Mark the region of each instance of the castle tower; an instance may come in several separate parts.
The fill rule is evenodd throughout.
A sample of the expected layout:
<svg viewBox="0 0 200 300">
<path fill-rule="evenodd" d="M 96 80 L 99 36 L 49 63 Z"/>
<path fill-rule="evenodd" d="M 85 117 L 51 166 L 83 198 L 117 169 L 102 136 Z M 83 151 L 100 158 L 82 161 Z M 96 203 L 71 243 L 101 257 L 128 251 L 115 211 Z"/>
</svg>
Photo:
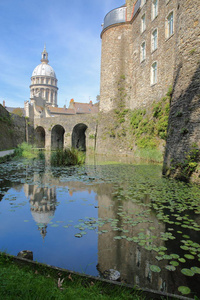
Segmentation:
<svg viewBox="0 0 200 300">
<path fill-rule="evenodd" d="M 134 3 L 137 1 L 135 0 L 126 0 L 127 14 L 127 20 L 128 22 L 131 18 L 134 6 Z"/>
<path fill-rule="evenodd" d="M 126 20 L 126 13 L 127 9 L 126 5 L 121 6 L 121 7 L 114 9 L 107 14 L 104 19 L 104 24 L 103 29 L 101 35 L 102 40 L 101 59 L 101 73 L 100 96 L 100 111 L 107 112 L 117 107 L 118 103 L 120 100 L 120 90 L 124 90 L 125 95 L 126 86 L 121 86 L 125 84 L 124 78 L 128 79 L 127 78 L 128 68 L 128 60 L 130 27 Z M 122 101 L 126 102 L 126 98 Z M 126 107 L 127 103 L 124 103 Z M 126 79 L 126 84 L 128 81 Z"/>
<path fill-rule="evenodd" d="M 30 91 L 30 99 L 32 104 L 35 103 L 36 105 L 44 107 L 46 105 L 50 106 L 57 107 L 57 92 L 58 88 L 57 85 L 57 80 L 56 75 L 53 69 L 48 63 L 49 62 L 48 57 L 48 53 L 46 50 L 46 46 L 44 46 L 44 49 L 42 53 L 41 64 L 38 65 L 34 70 L 32 74 L 31 80 Z"/>
</svg>

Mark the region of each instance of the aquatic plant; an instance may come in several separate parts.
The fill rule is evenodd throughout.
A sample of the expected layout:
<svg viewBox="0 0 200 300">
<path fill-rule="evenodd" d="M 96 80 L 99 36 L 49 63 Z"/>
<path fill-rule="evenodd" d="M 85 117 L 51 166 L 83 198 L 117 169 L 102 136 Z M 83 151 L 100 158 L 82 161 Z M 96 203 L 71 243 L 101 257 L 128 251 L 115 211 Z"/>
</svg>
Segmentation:
<svg viewBox="0 0 200 300">
<path fill-rule="evenodd" d="M 85 161 L 85 153 L 82 151 L 77 150 L 79 149 L 70 148 L 72 149 L 67 148 L 65 149 L 57 149 L 56 151 L 52 151 L 51 156 L 51 164 L 54 166 L 64 166 L 79 165 L 83 164 Z"/>
<path fill-rule="evenodd" d="M 25 142 L 21 143 L 23 144 L 18 145 L 14 152 L 14 156 L 18 157 L 22 157 L 30 159 L 36 158 L 38 157 L 38 153 L 39 153 L 38 149 L 34 148 L 34 146 Z"/>
</svg>

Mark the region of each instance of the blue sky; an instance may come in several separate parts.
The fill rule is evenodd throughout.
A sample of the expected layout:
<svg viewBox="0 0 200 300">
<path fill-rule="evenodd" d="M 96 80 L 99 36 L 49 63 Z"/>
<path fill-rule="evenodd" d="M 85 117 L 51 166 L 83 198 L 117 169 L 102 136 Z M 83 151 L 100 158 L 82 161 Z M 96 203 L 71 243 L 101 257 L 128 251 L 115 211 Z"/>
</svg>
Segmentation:
<svg viewBox="0 0 200 300">
<path fill-rule="evenodd" d="M 49 63 L 55 70 L 58 81 L 58 106 L 68 105 L 71 98 L 78 102 L 89 102 L 89 100 L 96 101 L 96 95 L 99 94 L 100 84 L 101 39 L 100 38 L 101 28 L 105 15 L 111 10 L 124 4 L 126 0 L 75 0 L 71 1 L 61 0 L 0 0 L 0 66 L 1 70 L 0 75 L 0 103 L 6 100 L 6 106 L 17 107 L 24 107 L 24 101 L 29 100 L 30 94 L 29 89 L 32 73 L 35 67 L 40 64 L 41 54 L 46 42 L 46 48 L 49 55 Z"/>
</svg>

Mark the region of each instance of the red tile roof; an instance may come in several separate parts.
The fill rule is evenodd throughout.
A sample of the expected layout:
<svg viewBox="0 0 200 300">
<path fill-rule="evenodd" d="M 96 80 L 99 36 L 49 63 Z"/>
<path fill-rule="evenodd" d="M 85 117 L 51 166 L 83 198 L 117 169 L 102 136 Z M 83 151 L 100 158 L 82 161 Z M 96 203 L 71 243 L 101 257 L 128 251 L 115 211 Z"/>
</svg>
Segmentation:
<svg viewBox="0 0 200 300">
<path fill-rule="evenodd" d="M 51 114 L 59 114 L 72 115 L 76 113 L 74 109 L 61 108 L 57 107 L 48 106 L 48 108 Z"/>
</svg>

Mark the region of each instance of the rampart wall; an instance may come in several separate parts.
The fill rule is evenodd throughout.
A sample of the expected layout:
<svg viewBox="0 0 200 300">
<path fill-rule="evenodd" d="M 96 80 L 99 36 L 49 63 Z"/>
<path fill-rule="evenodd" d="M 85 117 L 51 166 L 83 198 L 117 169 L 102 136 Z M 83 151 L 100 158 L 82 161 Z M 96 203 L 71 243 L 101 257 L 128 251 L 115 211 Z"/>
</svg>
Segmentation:
<svg viewBox="0 0 200 300">
<path fill-rule="evenodd" d="M 176 38 L 175 66 L 172 99 L 169 119 L 168 136 L 164 164 L 164 173 L 178 177 L 180 169 L 178 166 L 186 161 L 189 153 L 192 148 L 200 149 L 200 8 L 198 0 L 191 1 L 179 1 L 177 12 L 177 20 L 175 29 L 177 33 Z M 192 163 L 192 160 L 187 162 Z M 199 180 L 197 177 L 195 180 Z"/>
<path fill-rule="evenodd" d="M 0 106 L 0 150 L 4 150 L 14 148 L 19 144 L 26 141 L 32 141 L 34 135 L 33 128 L 24 117 L 21 117 L 17 115 L 13 114 L 9 114 L 9 113 L 1 104 Z"/>
</svg>

